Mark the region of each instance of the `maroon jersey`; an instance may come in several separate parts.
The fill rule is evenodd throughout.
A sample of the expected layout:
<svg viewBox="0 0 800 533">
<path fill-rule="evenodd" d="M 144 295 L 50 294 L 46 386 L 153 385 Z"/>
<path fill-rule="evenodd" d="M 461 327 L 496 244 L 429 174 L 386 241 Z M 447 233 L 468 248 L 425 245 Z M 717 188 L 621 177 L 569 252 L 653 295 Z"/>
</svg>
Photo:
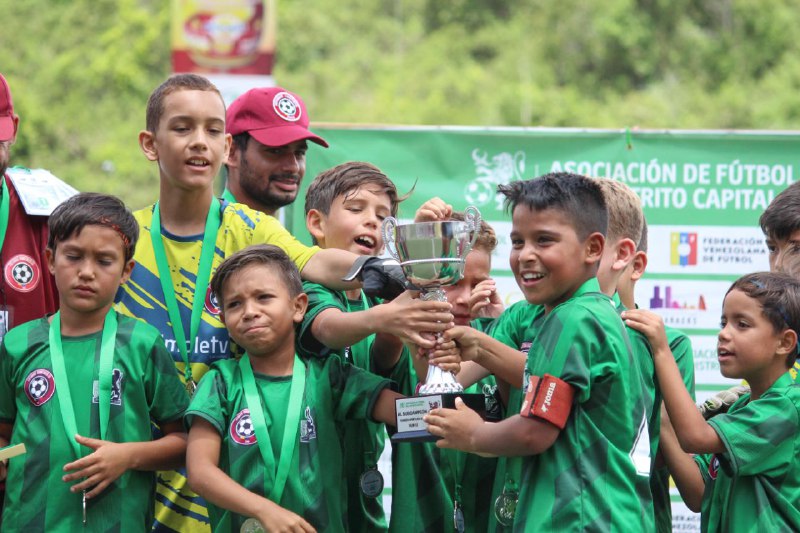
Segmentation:
<svg viewBox="0 0 800 533">
<path fill-rule="evenodd" d="M 0 339 L 8 329 L 56 311 L 58 307 L 58 296 L 54 279 L 49 271 L 44 251 L 46 247 L 48 235 L 47 216 L 31 216 L 27 214 L 14 188 L 12 180 L 7 175 L 2 178 L 6 180 L 10 196 L 9 219 L 5 238 L 0 255 L 0 318 L 3 322 L 0 326 Z"/>
</svg>

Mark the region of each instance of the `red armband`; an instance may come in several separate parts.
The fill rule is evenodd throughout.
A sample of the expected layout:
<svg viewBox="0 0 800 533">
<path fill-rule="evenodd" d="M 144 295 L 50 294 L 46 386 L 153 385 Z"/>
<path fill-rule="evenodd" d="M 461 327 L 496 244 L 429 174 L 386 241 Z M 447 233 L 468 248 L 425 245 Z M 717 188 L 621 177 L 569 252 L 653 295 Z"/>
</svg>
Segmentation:
<svg viewBox="0 0 800 533">
<path fill-rule="evenodd" d="M 571 410 L 574 393 L 573 387 L 566 382 L 546 373 L 543 377 L 531 376 L 527 392 L 519 415 L 526 418 L 538 418 L 548 421 L 562 430 L 565 426 Z"/>
</svg>

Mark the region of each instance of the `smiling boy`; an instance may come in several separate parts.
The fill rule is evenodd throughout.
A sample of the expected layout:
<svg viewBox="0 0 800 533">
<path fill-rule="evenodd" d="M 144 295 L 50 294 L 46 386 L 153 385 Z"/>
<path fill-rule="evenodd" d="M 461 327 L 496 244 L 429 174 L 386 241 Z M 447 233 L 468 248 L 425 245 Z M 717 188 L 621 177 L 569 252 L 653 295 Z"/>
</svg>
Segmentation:
<svg viewBox="0 0 800 533">
<path fill-rule="evenodd" d="M 526 358 L 524 386 L 525 399 L 520 413 L 497 423 L 486 422 L 459 401 L 456 409 L 433 410 L 426 418 L 431 432 L 444 438 L 436 444 L 477 453 L 525 457 L 514 522 L 514 531 L 553 531 L 593 529 L 652 529 L 652 510 L 647 501 L 650 458 L 647 431 L 647 409 L 638 365 L 632 356 L 625 329 L 609 297 L 601 293 L 596 274 L 603 250 L 608 217 L 601 189 L 591 179 L 568 173 L 556 173 L 499 187 L 512 211 L 510 265 L 528 303 L 543 305 L 546 316 Z M 458 341 L 463 356 L 493 370 L 498 359 L 483 335 L 458 326 L 443 334 Z"/>
<path fill-rule="evenodd" d="M 231 138 L 225 131 L 225 105 L 217 88 L 205 78 L 194 74 L 179 74 L 169 78 L 150 94 L 146 114 L 146 129 L 139 134 L 140 147 L 147 159 L 159 165 L 160 193 L 156 203 L 134 213 L 144 235 L 136 247 L 135 262 L 129 281 L 122 286 L 117 298 L 119 312 L 144 320 L 160 330 L 190 393 L 212 362 L 232 356 L 232 348 L 227 331 L 219 319 L 217 303 L 209 288 L 210 277 L 225 257 L 252 244 L 271 243 L 286 251 L 304 278 L 344 289 L 359 285 L 341 281 L 356 260 L 360 259 L 358 275 L 367 283 L 374 280 L 379 291 L 390 283 L 379 258 L 362 258 L 341 250 L 323 250 L 301 244 L 272 217 L 239 204 L 220 201 L 213 194 L 214 177 L 229 154 Z M 178 471 L 161 473 L 158 478 L 157 529 L 188 531 L 208 531 L 208 520 L 202 500 L 190 492 L 182 492 L 186 477 Z"/>
</svg>

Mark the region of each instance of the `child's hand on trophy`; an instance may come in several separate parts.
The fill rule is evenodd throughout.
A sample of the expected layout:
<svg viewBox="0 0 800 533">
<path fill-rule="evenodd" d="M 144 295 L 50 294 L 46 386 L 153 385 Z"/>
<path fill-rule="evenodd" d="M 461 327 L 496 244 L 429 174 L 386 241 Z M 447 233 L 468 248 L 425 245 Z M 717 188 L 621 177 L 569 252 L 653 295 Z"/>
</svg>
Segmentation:
<svg viewBox="0 0 800 533">
<path fill-rule="evenodd" d="M 445 341 L 439 336 L 436 340 L 436 346 L 431 350 L 426 350 L 422 357 L 427 357 L 428 364 L 439 367 L 444 371 L 456 374 L 460 371 L 461 356 L 459 347 L 453 340 Z"/>
<path fill-rule="evenodd" d="M 431 410 L 423 419 L 427 426 L 428 433 L 442 438 L 436 442 L 436 446 L 442 448 L 452 448 L 468 452 L 474 452 L 475 447 L 474 436 L 484 422 L 478 413 L 468 407 L 460 397 L 455 399 L 455 409 L 439 408 Z"/>
<path fill-rule="evenodd" d="M 425 202 L 417 211 L 414 218 L 414 223 L 423 222 L 445 221 L 449 219 L 453 211 L 452 206 L 448 204 L 438 197 L 434 197 Z"/>
</svg>

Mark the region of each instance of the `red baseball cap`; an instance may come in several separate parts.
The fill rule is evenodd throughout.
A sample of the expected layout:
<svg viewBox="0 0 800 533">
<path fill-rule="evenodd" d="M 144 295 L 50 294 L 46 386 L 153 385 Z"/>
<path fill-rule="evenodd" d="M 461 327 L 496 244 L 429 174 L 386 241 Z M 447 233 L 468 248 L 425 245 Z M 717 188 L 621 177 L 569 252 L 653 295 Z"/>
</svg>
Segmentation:
<svg viewBox="0 0 800 533">
<path fill-rule="evenodd" d="M 6 141 L 12 139 L 15 134 L 14 119 L 15 115 L 14 113 L 11 92 L 6 79 L 0 73 L 0 141 Z"/>
<path fill-rule="evenodd" d="M 286 145 L 299 140 L 309 140 L 325 147 L 329 146 L 326 141 L 308 129 L 309 119 L 305 104 L 299 96 L 280 87 L 253 88 L 240 96 L 228 107 L 226 118 L 226 131 L 232 135 L 247 132 L 261 144 L 274 147 Z"/>
</svg>

